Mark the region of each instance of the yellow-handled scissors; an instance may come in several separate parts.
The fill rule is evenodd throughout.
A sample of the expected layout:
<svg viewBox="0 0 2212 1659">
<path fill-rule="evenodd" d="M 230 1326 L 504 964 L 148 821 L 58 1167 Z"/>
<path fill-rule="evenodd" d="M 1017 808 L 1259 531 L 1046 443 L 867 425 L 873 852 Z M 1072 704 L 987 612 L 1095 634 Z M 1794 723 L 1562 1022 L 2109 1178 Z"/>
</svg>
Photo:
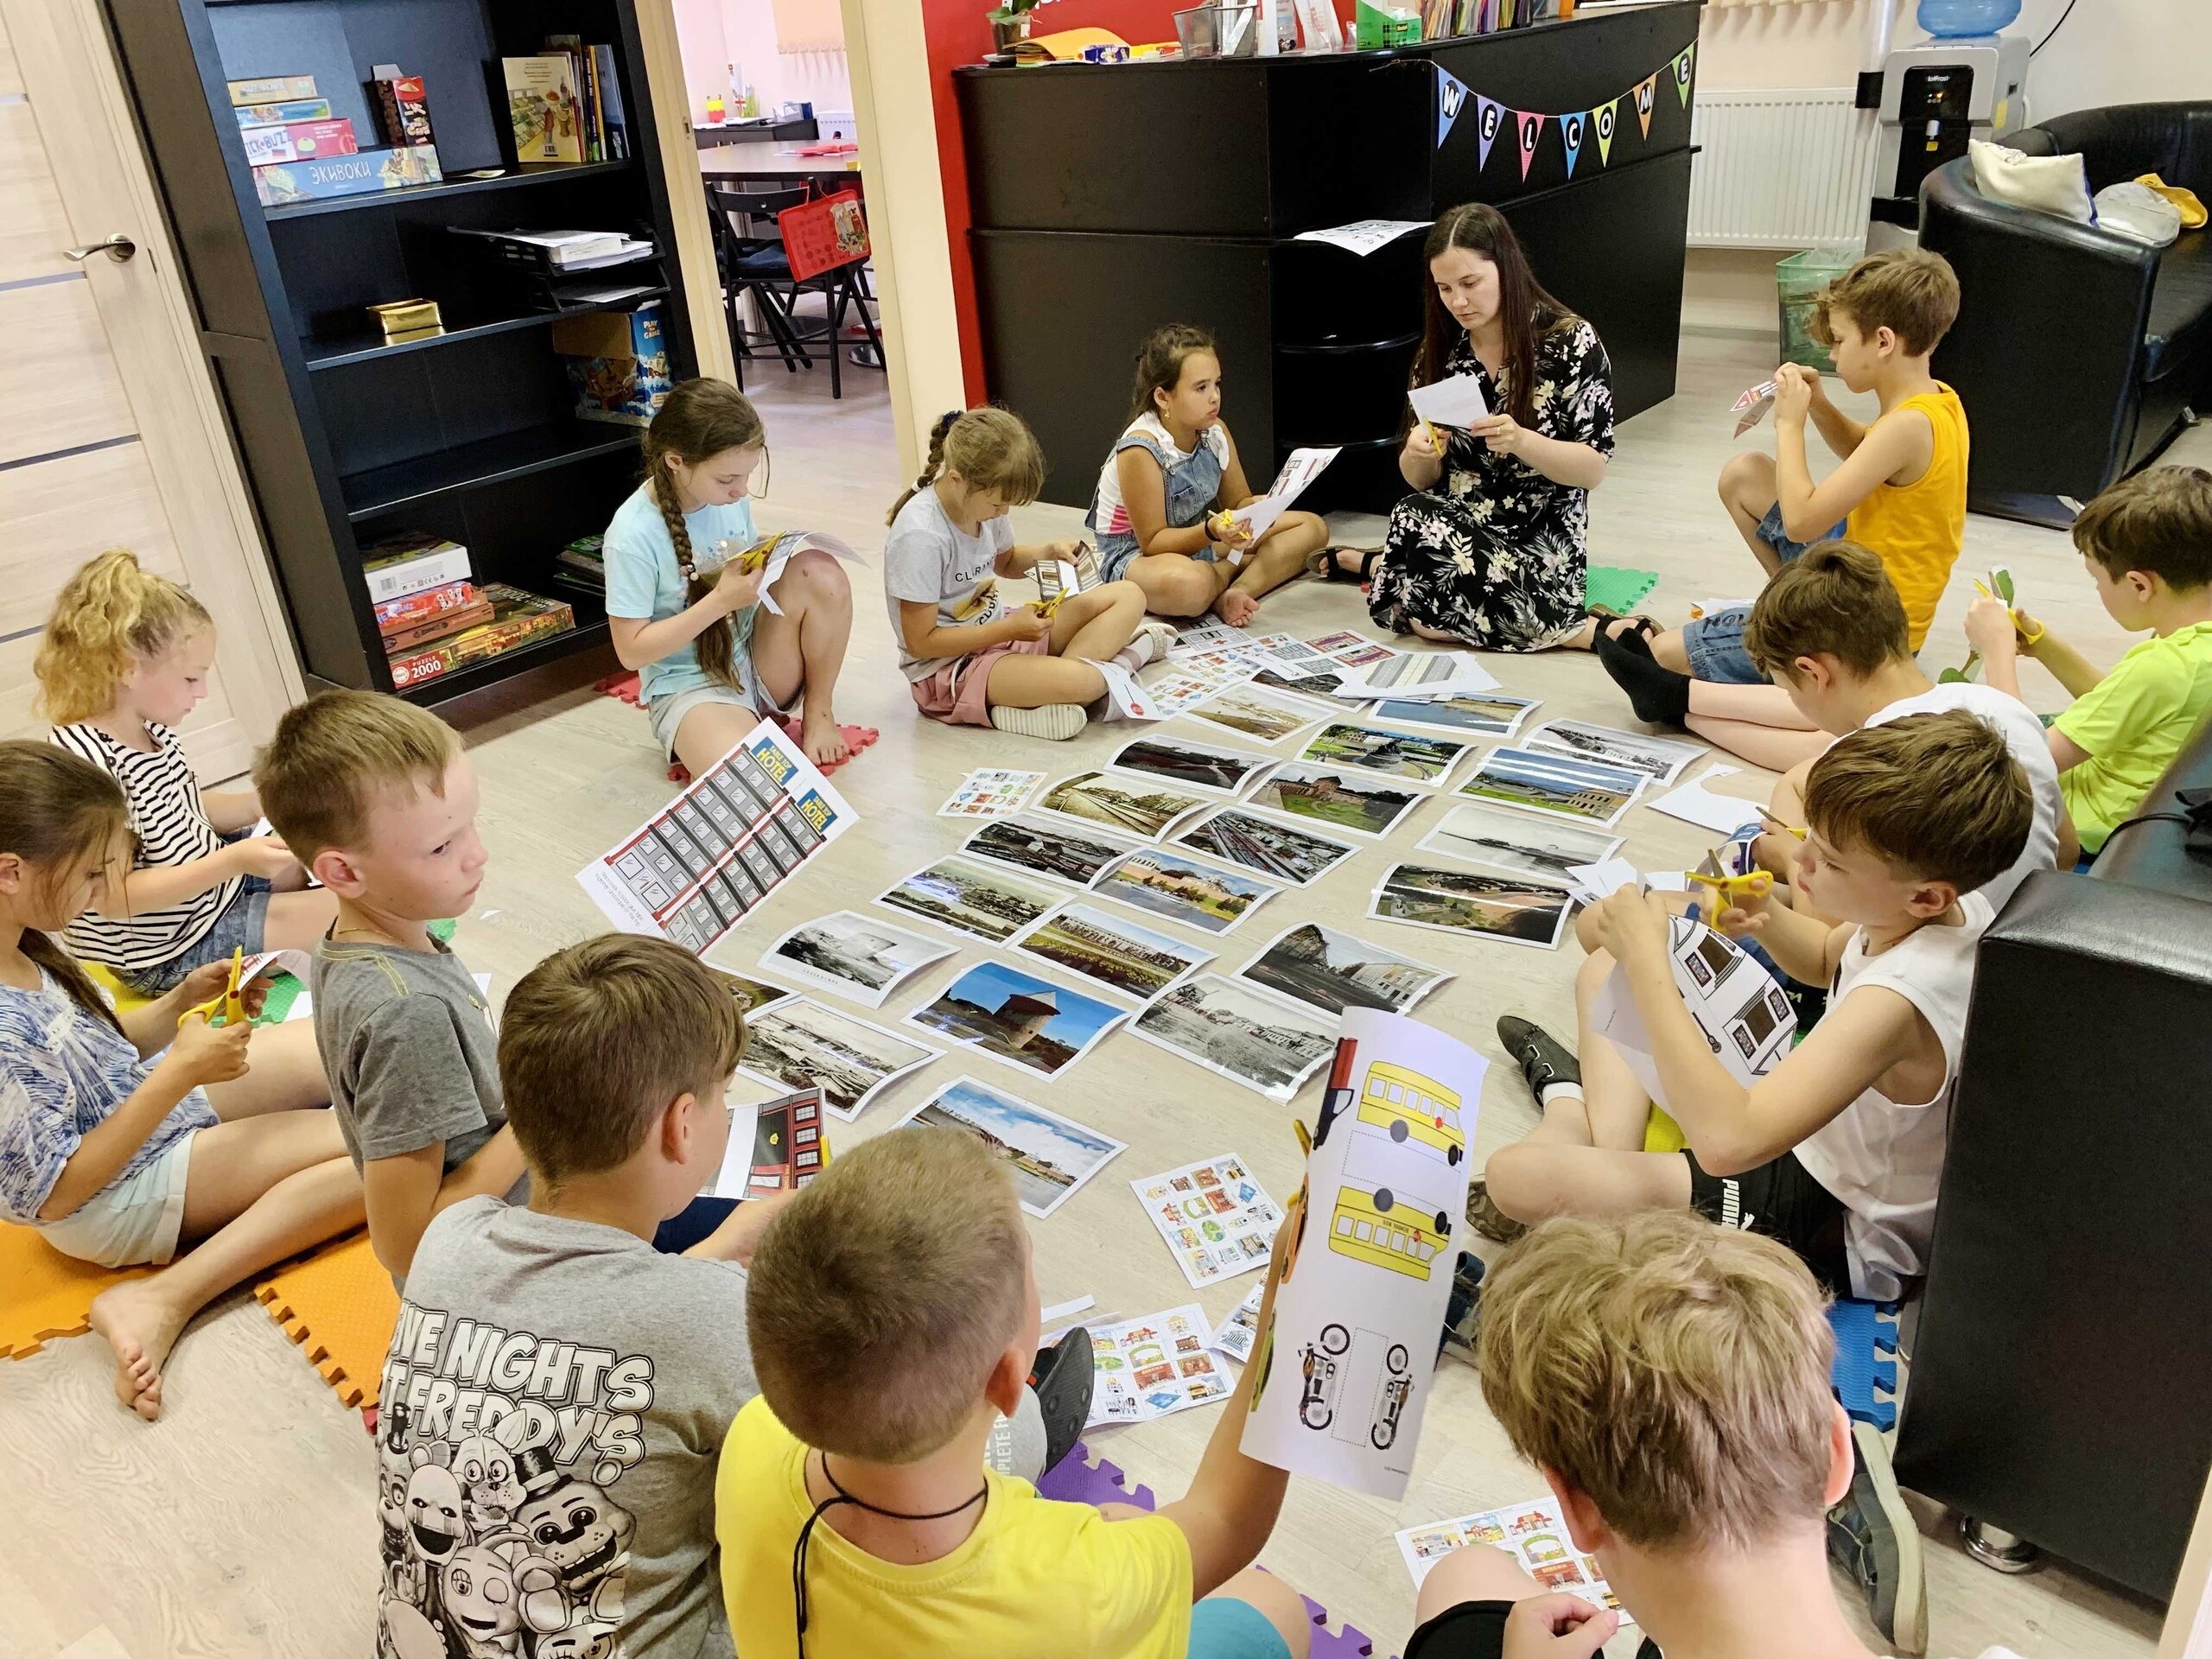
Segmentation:
<svg viewBox="0 0 2212 1659">
<path fill-rule="evenodd" d="M 1710 887 L 1731 900 L 1753 890 L 1756 884 L 1762 880 L 1772 881 L 1771 874 L 1763 870 L 1755 870 L 1742 875 L 1719 875 L 1694 871 L 1684 873 L 1685 879 Z"/>
<path fill-rule="evenodd" d="M 201 1016 L 209 1024 L 235 1025 L 248 1019 L 242 995 L 241 974 L 243 963 L 243 947 L 235 949 L 226 989 L 206 1001 L 186 1010 L 180 1017 L 180 1022 L 195 1014 Z"/>
<path fill-rule="evenodd" d="M 2041 642 L 2047 630 L 2043 624 L 2034 624 L 2031 629 L 2023 625 L 2022 614 L 2018 607 L 2010 607 L 2017 630 L 2026 643 L 2031 645 Z M 1976 590 L 1985 597 L 1993 597 L 1990 588 L 1980 579 L 1975 579 L 1973 583 Z"/>
</svg>

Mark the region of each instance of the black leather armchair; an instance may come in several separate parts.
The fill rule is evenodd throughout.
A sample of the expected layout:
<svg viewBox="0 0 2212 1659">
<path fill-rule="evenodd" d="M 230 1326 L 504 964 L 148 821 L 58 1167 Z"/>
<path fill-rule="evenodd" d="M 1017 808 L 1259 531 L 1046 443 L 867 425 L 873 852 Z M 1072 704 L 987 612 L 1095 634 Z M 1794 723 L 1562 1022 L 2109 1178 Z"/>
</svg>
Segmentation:
<svg viewBox="0 0 2212 1659">
<path fill-rule="evenodd" d="M 1899 1481 L 1911 1489 L 2161 1601 L 2171 1597 L 2212 1459 L 2212 857 L 2188 851 L 2183 825 L 2164 819 L 2123 828 L 2108 841 L 2092 876 L 2040 873 L 2025 882 L 1981 944 L 1925 1291 L 1894 1458 Z M 2174 791 L 2212 785 L 2212 724 L 2207 724 L 2145 801 L 2145 813 L 2176 811 Z"/>
<path fill-rule="evenodd" d="M 2086 499 L 2154 457 L 2212 391 L 2212 231 L 2186 232 L 2164 251 L 2118 234 L 1983 198 L 1963 157 L 1933 172 L 1923 184 L 1921 245 L 1950 261 L 1962 287 L 1961 318 L 1934 355 L 1934 372 L 1961 394 L 1973 433 L 1968 501 L 1974 510 L 2063 528 L 2073 516 L 2056 497 Z M 2011 136 L 2004 142 L 2033 155 L 2082 154 L 2092 192 L 2152 171 L 2212 202 L 2212 102 L 2128 105 L 2069 114 Z"/>
</svg>

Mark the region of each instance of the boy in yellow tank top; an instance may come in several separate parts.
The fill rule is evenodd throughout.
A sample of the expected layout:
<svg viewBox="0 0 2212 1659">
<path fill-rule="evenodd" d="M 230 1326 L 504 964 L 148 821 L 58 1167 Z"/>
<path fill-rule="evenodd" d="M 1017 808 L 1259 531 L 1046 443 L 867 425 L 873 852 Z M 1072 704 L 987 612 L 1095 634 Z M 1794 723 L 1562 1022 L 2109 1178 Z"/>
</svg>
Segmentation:
<svg viewBox="0 0 2212 1659">
<path fill-rule="evenodd" d="M 1775 454 L 1745 453 L 1723 467 L 1718 492 L 1744 542 L 1770 576 L 1814 542 L 1847 536 L 1879 556 L 1904 601 L 1911 648 L 1920 648 L 1961 547 L 1967 505 L 1967 424 L 1958 395 L 1930 375 L 1929 357 L 1957 315 L 1961 290 L 1947 261 L 1923 250 L 1871 254 L 1816 296 L 1813 334 L 1833 351 L 1838 376 L 1852 391 L 1876 393 L 1880 412 L 1871 424 L 1851 419 L 1829 399 L 1816 371 L 1787 363 L 1776 372 Z M 1592 628 L 1591 641 L 1643 720 L 1684 727 L 1760 764 L 1784 770 L 1826 745 L 1755 665 L 1742 642 L 1749 605 L 1720 607 L 1674 632 L 1647 637 L 1632 624 Z M 1840 461 L 1830 476 L 1815 484 L 1807 457 L 1808 421 Z"/>
</svg>

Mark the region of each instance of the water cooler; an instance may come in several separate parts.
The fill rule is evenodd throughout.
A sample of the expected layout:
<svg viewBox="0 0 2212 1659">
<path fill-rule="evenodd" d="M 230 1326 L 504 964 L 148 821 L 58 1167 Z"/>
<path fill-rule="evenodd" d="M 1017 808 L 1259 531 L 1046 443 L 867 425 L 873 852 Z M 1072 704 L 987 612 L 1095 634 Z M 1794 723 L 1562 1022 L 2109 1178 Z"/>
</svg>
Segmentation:
<svg viewBox="0 0 2212 1659">
<path fill-rule="evenodd" d="M 2024 89 L 2031 54 L 2025 35 L 1998 35 L 1980 37 L 1935 39 L 1889 50 L 1878 71 L 1861 76 L 1860 106 L 1878 108 L 1881 130 L 1867 243 L 1869 251 L 1913 245 L 1917 237 L 1920 183 L 1934 168 L 1966 154 L 1968 141 L 1998 138 L 2028 124 Z"/>
</svg>

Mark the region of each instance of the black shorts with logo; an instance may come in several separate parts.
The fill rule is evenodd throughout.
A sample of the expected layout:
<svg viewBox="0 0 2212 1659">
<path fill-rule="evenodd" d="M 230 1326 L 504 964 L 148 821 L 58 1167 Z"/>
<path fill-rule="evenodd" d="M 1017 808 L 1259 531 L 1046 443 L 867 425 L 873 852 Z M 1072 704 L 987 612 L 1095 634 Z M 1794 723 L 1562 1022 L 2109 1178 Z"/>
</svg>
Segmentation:
<svg viewBox="0 0 2212 1659">
<path fill-rule="evenodd" d="M 1404 1648 L 1402 1659 L 1503 1659 L 1504 1624 L 1514 1603 L 1500 1599 L 1463 1602 L 1444 1611 L 1417 1628 Z M 1661 1659 L 1660 1649 L 1646 1637 L 1637 1652 L 1637 1659 Z"/>
<path fill-rule="evenodd" d="M 1681 1154 L 1690 1170 L 1693 1208 L 1717 1224 L 1774 1238 L 1797 1254 L 1827 1289 L 1840 1298 L 1852 1295 L 1846 1240 L 1848 1211 L 1790 1153 L 1733 1176 L 1719 1177 L 1708 1173 L 1687 1148 Z"/>
</svg>

